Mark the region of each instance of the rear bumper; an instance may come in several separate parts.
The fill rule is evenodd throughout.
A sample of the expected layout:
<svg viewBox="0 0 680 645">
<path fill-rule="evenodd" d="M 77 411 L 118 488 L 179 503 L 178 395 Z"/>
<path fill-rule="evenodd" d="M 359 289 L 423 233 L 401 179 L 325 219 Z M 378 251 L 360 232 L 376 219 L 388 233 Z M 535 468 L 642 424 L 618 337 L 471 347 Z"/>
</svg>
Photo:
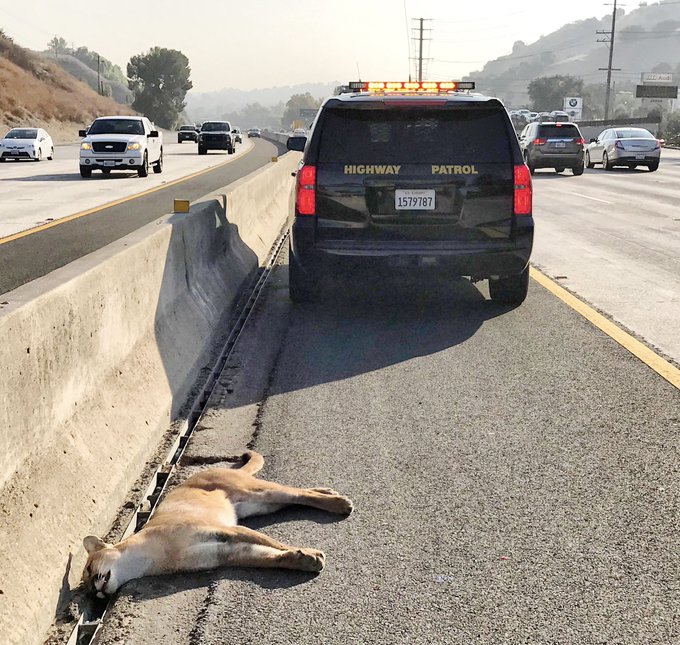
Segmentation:
<svg viewBox="0 0 680 645">
<path fill-rule="evenodd" d="M 487 278 L 491 276 L 506 276 L 520 274 L 528 265 L 533 244 L 533 217 L 524 217 L 518 220 L 512 240 L 490 240 L 486 242 L 436 241 L 315 241 L 314 220 L 301 218 L 294 222 L 291 234 L 291 251 L 302 270 L 317 275 L 332 274 L 364 268 L 424 266 L 432 265 L 443 268 L 455 275 L 477 278 Z"/>
<path fill-rule="evenodd" d="M 660 158 L 660 151 L 655 152 L 651 151 L 642 153 L 619 151 L 618 150 L 616 156 L 610 156 L 610 163 L 618 164 L 641 165 L 658 163 Z M 637 157 L 642 156 L 642 159 Z"/>
<path fill-rule="evenodd" d="M 584 153 L 582 150 L 577 153 L 547 154 L 532 152 L 530 155 L 530 161 L 534 168 L 567 168 L 582 165 L 584 161 Z"/>
</svg>

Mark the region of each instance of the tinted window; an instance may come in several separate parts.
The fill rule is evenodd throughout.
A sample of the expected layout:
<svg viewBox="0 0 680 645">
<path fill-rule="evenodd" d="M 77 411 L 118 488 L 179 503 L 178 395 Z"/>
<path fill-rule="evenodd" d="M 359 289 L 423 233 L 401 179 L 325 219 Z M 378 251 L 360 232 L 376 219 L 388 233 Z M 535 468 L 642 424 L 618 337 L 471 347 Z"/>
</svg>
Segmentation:
<svg viewBox="0 0 680 645">
<path fill-rule="evenodd" d="M 319 162 L 342 163 L 437 163 L 510 162 L 511 156 L 506 113 L 501 107 L 489 108 L 464 106 L 438 109 L 414 108 L 354 108 L 342 107 L 326 109 L 320 137 Z"/>
<path fill-rule="evenodd" d="M 187 126 L 181 126 L 180 130 L 185 131 L 195 131 L 195 126 L 191 126 L 185 125 Z"/>
<path fill-rule="evenodd" d="M 33 129 L 16 129 L 8 132 L 5 138 L 10 139 L 37 139 L 37 130 Z"/>
<path fill-rule="evenodd" d="M 643 138 L 654 139 L 655 137 L 648 131 L 644 129 L 629 129 L 625 130 L 616 130 L 616 138 L 622 139 L 631 138 Z"/>
<path fill-rule="evenodd" d="M 547 124 L 542 124 L 539 129 L 538 137 L 543 138 L 580 138 L 580 134 L 578 128 L 572 124 L 567 125 Z"/>
<path fill-rule="evenodd" d="M 106 134 L 144 135 L 144 128 L 141 120 L 137 119 L 98 119 L 92 123 L 87 135 Z"/>
<path fill-rule="evenodd" d="M 230 127 L 229 123 L 225 122 L 204 122 L 201 128 L 204 131 L 230 131 Z"/>
</svg>

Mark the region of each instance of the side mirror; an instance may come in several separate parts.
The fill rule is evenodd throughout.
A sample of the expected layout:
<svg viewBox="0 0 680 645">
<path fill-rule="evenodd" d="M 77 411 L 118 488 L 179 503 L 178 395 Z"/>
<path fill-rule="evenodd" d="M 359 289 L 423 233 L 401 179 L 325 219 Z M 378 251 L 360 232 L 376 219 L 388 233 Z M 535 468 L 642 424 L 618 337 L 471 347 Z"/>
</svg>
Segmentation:
<svg viewBox="0 0 680 645">
<path fill-rule="evenodd" d="M 87 130 L 80 130 L 78 131 L 79 137 L 81 137 L 82 138 L 87 136 Z"/>
<path fill-rule="evenodd" d="M 303 152 L 307 141 L 307 136 L 292 136 L 287 139 L 286 146 L 288 150 L 300 151 Z"/>
<path fill-rule="evenodd" d="M 590 143 L 597 143 L 598 141 L 597 139 L 593 138 L 591 138 L 590 141 Z"/>
<path fill-rule="evenodd" d="M 148 136 L 152 138 L 156 138 L 159 137 L 159 132 L 156 130 L 151 130 Z"/>
</svg>

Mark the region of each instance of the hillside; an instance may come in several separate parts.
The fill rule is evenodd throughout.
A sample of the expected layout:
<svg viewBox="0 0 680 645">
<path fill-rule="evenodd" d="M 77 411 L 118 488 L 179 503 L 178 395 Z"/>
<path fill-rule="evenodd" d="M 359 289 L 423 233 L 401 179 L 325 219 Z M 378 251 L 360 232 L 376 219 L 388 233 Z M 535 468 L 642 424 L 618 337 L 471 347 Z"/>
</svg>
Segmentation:
<svg viewBox="0 0 680 645">
<path fill-rule="evenodd" d="M 96 92 L 98 80 L 97 72 L 75 57 L 69 54 L 60 54 L 57 60 L 53 51 L 51 51 L 40 52 L 39 55 L 56 63 L 73 77 L 84 82 L 88 85 Z M 129 105 L 132 101 L 133 95 L 126 85 L 117 80 L 101 75 L 101 80 L 106 94 L 110 91 L 111 97 L 117 102 L 124 105 Z"/>
<path fill-rule="evenodd" d="M 582 78 L 587 84 L 604 82 L 606 73 L 598 70 L 608 64 L 608 46 L 596 41 L 604 37 L 595 33 L 599 30 L 609 30 L 611 26 L 611 14 L 600 19 L 593 18 L 568 24 L 528 45 L 520 41 L 516 42 L 510 54 L 488 62 L 482 69 L 469 75 L 481 91 L 498 95 L 511 105 L 522 105 L 527 101 L 526 87 L 535 77 L 568 74 Z M 614 66 L 622 71 L 613 73 L 613 80 L 622 85 L 639 82 L 641 72 L 652 71 L 659 66 L 670 72 L 680 66 L 680 7 L 676 0 L 666 0 L 659 3 L 644 5 L 628 13 L 621 9 L 617 14 L 617 29 L 614 53 Z"/>
<path fill-rule="evenodd" d="M 44 127 L 57 142 L 77 140 L 77 130 L 86 126 L 97 116 L 104 114 L 134 114 L 130 108 L 116 103 L 113 99 L 100 96 L 86 84 L 76 79 L 54 63 L 18 45 L 0 31 L 0 130 L 5 131 L 11 127 L 22 126 Z"/>
</svg>

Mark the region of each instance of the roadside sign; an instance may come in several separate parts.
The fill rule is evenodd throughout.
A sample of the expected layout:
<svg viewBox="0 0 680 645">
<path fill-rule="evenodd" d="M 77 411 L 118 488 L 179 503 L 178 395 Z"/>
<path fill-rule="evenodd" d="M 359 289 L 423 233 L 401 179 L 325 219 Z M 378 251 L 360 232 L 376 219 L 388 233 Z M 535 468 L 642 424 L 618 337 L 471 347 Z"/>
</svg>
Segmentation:
<svg viewBox="0 0 680 645">
<path fill-rule="evenodd" d="M 583 106 L 583 97 L 564 97 L 564 111 L 577 110 L 582 110 Z"/>
<path fill-rule="evenodd" d="M 645 84 L 645 85 L 636 85 L 636 98 L 674 99 L 678 98 L 678 85 L 655 85 Z"/>
</svg>

